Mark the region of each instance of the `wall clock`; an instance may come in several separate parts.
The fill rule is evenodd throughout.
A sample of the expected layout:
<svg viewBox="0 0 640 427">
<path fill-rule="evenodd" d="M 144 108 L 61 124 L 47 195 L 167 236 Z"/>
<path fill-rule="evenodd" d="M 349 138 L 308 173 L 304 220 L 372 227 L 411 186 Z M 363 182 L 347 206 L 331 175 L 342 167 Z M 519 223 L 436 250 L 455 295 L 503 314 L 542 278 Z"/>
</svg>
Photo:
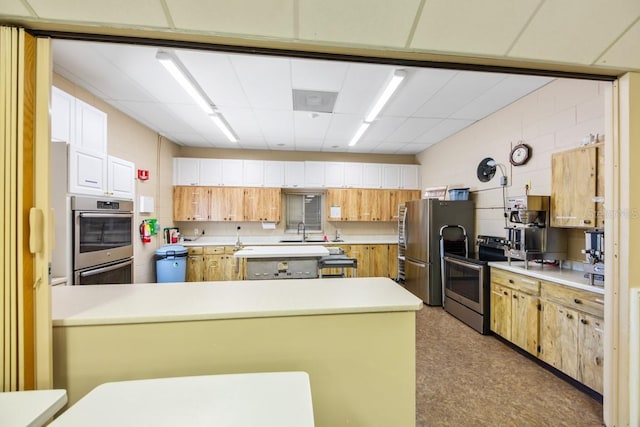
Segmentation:
<svg viewBox="0 0 640 427">
<path fill-rule="evenodd" d="M 515 166 L 520 166 L 526 164 L 530 158 L 531 154 L 531 147 L 525 144 L 519 144 L 514 146 L 510 154 L 510 163 Z"/>
</svg>

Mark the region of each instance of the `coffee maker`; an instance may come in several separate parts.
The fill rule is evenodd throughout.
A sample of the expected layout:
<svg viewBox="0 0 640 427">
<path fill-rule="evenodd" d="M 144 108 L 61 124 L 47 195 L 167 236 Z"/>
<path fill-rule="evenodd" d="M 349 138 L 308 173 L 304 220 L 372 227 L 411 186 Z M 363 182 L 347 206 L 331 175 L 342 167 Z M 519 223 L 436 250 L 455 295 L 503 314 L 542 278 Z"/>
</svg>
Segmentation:
<svg viewBox="0 0 640 427">
<path fill-rule="evenodd" d="M 506 229 L 505 254 L 510 262 L 512 258 L 523 260 L 527 269 L 529 260 L 540 260 L 547 259 L 562 260 L 566 258 L 567 248 L 566 230 L 549 227 L 549 216 L 550 197 L 537 195 L 512 196 L 507 199 L 507 213 L 509 220 L 509 225 Z"/>
<path fill-rule="evenodd" d="M 585 273 L 588 275 L 590 285 L 595 285 L 596 280 L 602 282 L 604 279 L 604 231 L 599 229 L 585 231 L 585 248 L 582 252 L 587 256 L 583 264 Z"/>
</svg>

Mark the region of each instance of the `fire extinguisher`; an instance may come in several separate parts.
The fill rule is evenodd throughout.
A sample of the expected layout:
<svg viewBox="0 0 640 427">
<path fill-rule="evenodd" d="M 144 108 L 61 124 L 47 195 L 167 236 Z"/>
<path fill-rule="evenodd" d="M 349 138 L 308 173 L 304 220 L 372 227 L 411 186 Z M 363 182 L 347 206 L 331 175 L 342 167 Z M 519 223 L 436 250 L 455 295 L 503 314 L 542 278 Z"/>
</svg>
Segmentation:
<svg viewBox="0 0 640 427">
<path fill-rule="evenodd" d="M 149 243 L 151 242 L 151 238 L 150 225 L 148 222 L 145 221 L 144 220 L 140 226 L 140 231 L 141 239 L 143 243 Z"/>
</svg>

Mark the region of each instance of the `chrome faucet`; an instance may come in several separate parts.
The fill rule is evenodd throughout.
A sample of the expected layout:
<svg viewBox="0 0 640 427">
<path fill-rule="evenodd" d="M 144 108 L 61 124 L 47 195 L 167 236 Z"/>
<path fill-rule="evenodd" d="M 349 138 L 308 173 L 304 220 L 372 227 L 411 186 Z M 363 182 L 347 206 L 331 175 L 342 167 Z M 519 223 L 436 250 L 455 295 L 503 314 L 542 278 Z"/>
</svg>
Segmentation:
<svg viewBox="0 0 640 427">
<path fill-rule="evenodd" d="M 299 236 L 300 232 L 300 226 L 302 226 L 302 240 L 305 241 L 306 241 L 306 226 L 304 222 L 299 222 L 297 226 L 297 233 Z"/>
</svg>

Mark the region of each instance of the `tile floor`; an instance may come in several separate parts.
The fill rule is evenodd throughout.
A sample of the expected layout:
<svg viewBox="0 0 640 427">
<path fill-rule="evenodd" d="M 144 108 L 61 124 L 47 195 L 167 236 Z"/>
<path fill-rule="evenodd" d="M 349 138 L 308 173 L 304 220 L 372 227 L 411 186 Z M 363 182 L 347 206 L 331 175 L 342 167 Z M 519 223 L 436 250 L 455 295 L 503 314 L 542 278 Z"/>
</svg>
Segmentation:
<svg viewBox="0 0 640 427">
<path fill-rule="evenodd" d="M 493 336 L 483 336 L 444 311 L 441 307 L 425 306 L 417 315 L 416 327 L 417 367 L 417 427 L 454 426 L 498 426 L 502 427 L 553 426 L 589 427 L 602 425 L 602 404 L 591 396 L 548 371 Z"/>
</svg>

